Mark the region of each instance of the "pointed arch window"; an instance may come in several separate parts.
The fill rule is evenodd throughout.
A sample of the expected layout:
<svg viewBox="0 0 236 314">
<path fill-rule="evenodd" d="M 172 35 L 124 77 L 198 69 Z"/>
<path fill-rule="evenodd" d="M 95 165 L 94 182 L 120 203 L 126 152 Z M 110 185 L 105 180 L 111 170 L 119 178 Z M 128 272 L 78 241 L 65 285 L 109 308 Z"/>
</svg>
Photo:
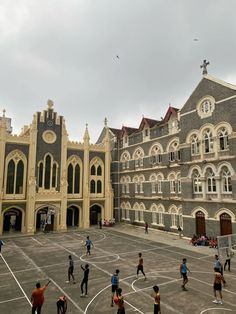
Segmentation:
<svg viewBox="0 0 236 314">
<path fill-rule="evenodd" d="M 102 183 L 99 179 L 97 182 L 97 193 L 101 193 L 102 191 Z"/>
<path fill-rule="evenodd" d="M 207 153 L 213 152 L 214 146 L 213 136 L 211 131 L 209 129 L 205 131 L 204 136 L 204 152 Z"/>
<path fill-rule="evenodd" d="M 39 164 L 38 175 L 38 179 L 39 177 L 38 182 L 39 187 L 42 187 L 43 185 L 43 162 L 40 162 Z"/>
<path fill-rule="evenodd" d="M 209 193 L 216 192 L 216 184 L 215 175 L 212 169 L 208 169 L 207 174 L 207 192 Z"/>
<path fill-rule="evenodd" d="M 68 194 L 79 194 L 80 192 L 80 166 L 77 162 L 73 161 L 68 166 L 67 180 L 68 182 Z"/>
<path fill-rule="evenodd" d="M 229 148 L 229 141 L 228 134 L 229 136 L 227 129 L 225 128 L 221 128 L 218 133 L 218 140 L 219 150 L 221 151 L 225 150 Z"/>
<path fill-rule="evenodd" d="M 193 173 L 192 177 L 193 183 L 193 189 L 194 193 L 202 193 L 202 182 L 200 178 L 200 174 L 199 174 L 198 170 L 194 170 Z"/>
<path fill-rule="evenodd" d="M 199 141 L 197 135 L 193 135 L 191 138 L 191 155 L 198 155 L 200 152 L 199 145 Z"/>
<path fill-rule="evenodd" d="M 96 158 L 91 162 L 90 167 L 90 171 L 91 175 L 90 180 L 90 193 L 95 194 L 101 194 L 103 193 L 104 177 L 104 171 L 102 159 Z"/>
<path fill-rule="evenodd" d="M 79 192 L 80 194 L 80 167 L 78 163 L 75 167 L 75 173 L 74 188 L 74 193 L 78 194 Z"/>
<path fill-rule="evenodd" d="M 58 169 L 58 164 L 54 161 L 52 156 L 48 153 L 47 153 L 44 158 L 44 160 L 39 161 L 38 166 L 38 187 L 50 190 L 51 188 L 55 188 L 54 189 L 57 187 Z"/>
<path fill-rule="evenodd" d="M 69 164 L 68 169 L 67 177 L 68 185 L 68 194 L 72 194 L 73 192 L 73 168 L 72 164 Z"/>
<path fill-rule="evenodd" d="M 232 191 L 232 189 L 231 174 L 227 167 L 223 167 L 221 172 L 221 176 L 222 188 L 223 193 L 231 193 Z"/>
<path fill-rule="evenodd" d="M 93 180 L 91 180 L 90 187 L 90 193 L 95 193 L 95 181 Z"/>
<path fill-rule="evenodd" d="M 7 164 L 6 173 L 6 194 L 22 194 L 24 193 L 25 171 L 25 165 L 24 161 L 21 157 L 20 153 L 16 152 L 15 152 L 12 157 Z"/>
<path fill-rule="evenodd" d="M 102 175 L 102 169 L 100 165 L 97 167 L 97 175 L 100 176 Z"/>
<path fill-rule="evenodd" d="M 45 161 L 45 178 L 44 185 L 45 189 L 50 189 L 51 173 L 51 156 L 49 155 L 47 155 Z"/>
<path fill-rule="evenodd" d="M 94 165 L 92 165 L 91 170 L 91 175 L 96 175 L 96 170 Z"/>
</svg>

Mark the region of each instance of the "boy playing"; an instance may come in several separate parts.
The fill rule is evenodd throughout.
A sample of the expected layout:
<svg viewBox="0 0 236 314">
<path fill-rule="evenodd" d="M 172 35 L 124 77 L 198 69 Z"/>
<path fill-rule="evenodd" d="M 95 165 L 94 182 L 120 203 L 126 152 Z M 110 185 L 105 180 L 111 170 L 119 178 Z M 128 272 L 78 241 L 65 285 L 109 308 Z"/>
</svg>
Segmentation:
<svg viewBox="0 0 236 314">
<path fill-rule="evenodd" d="M 186 258 L 183 258 L 183 260 L 181 264 L 180 265 L 180 274 L 183 279 L 182 289 L 185 291 L 187 291 L 187 289 L 185 287 L 186 283 L 187 285 L 188 280 L 187 275 L 187 271 L 189 271 L 191 273 L 186 264 L 187 260 Z"/>
<path fill-rule="evenodd" d="M 214 277 L 214 281 L 213 288 L 214 292 L 215 300 L 213 300 L 213 303 L 219 304 L 223 304 L 222 299 L 222 286 L 221 281 L 225 286 L 225 282 L 224 278 L 219 271 L 219 270 L 216 266 L 214 269 L 215 272 Z M 216 293 L 217 290 L 219 292 L 220 300 L 218 301 Z"/>
<path fill-rule="evenodd" d="M 137 277 L 138 279 L 139 271 L 141 271 L 145 278 L 146 281 L 146 276 L 143 270 L 143 262 L 142 253 L 140 253 L 138 254 L 139 258 L 139 259 L 137 267 Z"/>
<path fill-rule="evenodd" d="M 68 274 L 68 279 L 67 283 L 71 282 L 70 281 L 71 276 L 73 280 L 74 285 L 75 283 L 75 279 L 73 274 L 74 268 L 74 262 L 71 255 L 68 256 L 69 261 Z"/>
<path fill-rule="evenodd" d="M 84 272 L 84 276 L 83 279 L 81 283 L 81 297 L 88 297 L 87 293 L 88 287 L 88 280 L 89 270 L 89 266 L 87 263 L 84 268 L 81 264 L 81 267 Z M 84 294 L 83 287 L 85 284 L 85 296 Z"/>
<path fill-rule="evenodd" d="M 65 296 L 64 295 L 60 297 L 59 296 L 59 300 L 58 298 L 56 305 L 57 303 L 57 314 L 65 314 L 67 310 L 67 300 Z"/>
<path fill-rule="evenodd" d="M 91 255 L 90 251 L 91 247 L 91 244 L 93 247 L 93 244 L 91 240 L 90 241 L 89 236 L 87 236 L 87 239 L 85 245 L 87 249 L 86 256 Z"/>
<path fill-rule="evenodd" d="M 36 314 L 35 313 L 37 310 L 37 314 L 39 314 L 41 313 L 41 309 L 44 302 L 44 293 L 46 289 L 50 282 L 50 280 L 49 279 L 46 285 L 44 285 L 41 289 L 41 285 L 38 281 L 36 284 L 36 289 L 34 289 L 31 296 L 32 308 L 32 314 Z"/>
<path fill-rule="evenodd" d="M 118 305 L 118 309 L 117 314 L 125 314 L 124 301 L 124 297 L 122 295 L 122 289 L 120 288 L 117 289 L 117 294 L 115 303 Z"/>
<path fill-rule="evenodd" d="M 111 296 L 111 305 L 113 308 L 114 297 L 115 291 L 116 293 L 119 285 L 119 271 L 120 273 L 119 269 L 116 269 L 115 274 L 112 275 L 111 280 L 112 285 L 111 288 L 112 293 Z"/>
<path fill-rule="evenodd" d="M 160 298 L 159 287 L 157 286 L 153 286 L 154 294 L 153 293 L 154 303 L 154 314 L 156 314 L 160 313 Z"/>
</svg>

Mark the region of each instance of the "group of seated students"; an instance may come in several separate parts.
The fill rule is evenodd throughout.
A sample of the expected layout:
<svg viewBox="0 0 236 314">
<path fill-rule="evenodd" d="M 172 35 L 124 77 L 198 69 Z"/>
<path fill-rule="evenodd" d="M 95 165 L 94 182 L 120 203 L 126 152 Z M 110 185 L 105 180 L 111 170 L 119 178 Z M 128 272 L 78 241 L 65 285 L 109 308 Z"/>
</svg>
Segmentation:
<svg viewBox="0 0 236 314">
<path fill-rule="evenodd" d="M 102 222 L 102 225 L 105 226 L 109 226 L 110 227 L 114 225 L 115 223 L 115 219 L 112 219 L 108 220 L 104 219 Z"/>
<path fill-rule="evenodd" d="M 191 244 L 195 246 L 209 246 L 211 248 L 217 248 L 217 239 L 215 238 L 208 237 L 204 235 L 198 235 L 198 236 L 194 234 L 191 240 L 190 241 Z"/>
</svg>

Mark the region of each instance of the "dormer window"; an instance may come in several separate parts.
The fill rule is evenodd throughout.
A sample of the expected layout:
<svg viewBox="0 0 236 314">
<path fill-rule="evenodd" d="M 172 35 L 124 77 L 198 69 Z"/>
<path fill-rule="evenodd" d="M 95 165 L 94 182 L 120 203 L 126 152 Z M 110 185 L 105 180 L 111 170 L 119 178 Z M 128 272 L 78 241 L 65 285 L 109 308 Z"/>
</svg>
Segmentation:
<svg viewBox="0 0 236 314">
<path fill-rule="evenodd" d="M 149 128 L 145 128 L 143 131 L 143 139 L 144 141 L 149 139 L 150 135 L 150 129 Z"/>
<path fill-rule="evenodd" d="M 168 124 L 169 134 L 173 134 L 177 132 L 178 130 L 178 122 L 176 117 L 171 117 L 168 122 Z"/>
</svg>

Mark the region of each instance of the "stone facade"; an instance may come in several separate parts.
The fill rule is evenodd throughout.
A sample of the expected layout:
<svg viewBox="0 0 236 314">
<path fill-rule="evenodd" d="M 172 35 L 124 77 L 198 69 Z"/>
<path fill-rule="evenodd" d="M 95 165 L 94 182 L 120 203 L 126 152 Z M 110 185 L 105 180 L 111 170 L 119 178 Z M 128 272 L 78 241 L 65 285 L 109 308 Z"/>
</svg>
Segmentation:
<svg viewBox="0 0 236 314">
<path fill-rule="evenodd" d="M 123 126 L 121 130 L 110 128 L 112 162 L 111 169 L 112 181 L 114 192 L 114 210 L 116 219 L 131 223 L 143 225 L 146 220 L 151 227 L 174 232 L 178 232 L 178 226 L 182 227 L 184 235 L 190 237 L 194 234 L 205 234 L 211 237 L 232 233 L 236 233 L 236 158 L 236 87 L 220 80 L 205 74 L 181 110 L 169 106 L 165 117 L 160 121 L 143 118 L 138 129 Z M 99 137 L 98 144 L 105 136 L 105 128 Z"/>
<path fill-rule="evenodd" d="M 99 144 L 91 144 L 87 127 L 85 131 L 82 143 L 72 142 L 68 139 L 64 118 L 56 113 L 53 108 L 53 102 L 49 100 L 47 110 L 35 114 L 31 125 L 24 127 L 20 135 L 11 135 L 10 119 L 5 117 L 5 110 L 0 122 L 0 235 L 4 232 L 19 231 L 24 233 L 31 234 L 44 229 L 46 225 L 49 230 L 65 231 L 69 227 L 75 227 L 87 228 L 92 224 L 97 224 L 99 219 L 113 219 L 113 193 L 110 178 L 111 158 L 109 129 L 105 126 L 103 142 Z"/>
</svg>

